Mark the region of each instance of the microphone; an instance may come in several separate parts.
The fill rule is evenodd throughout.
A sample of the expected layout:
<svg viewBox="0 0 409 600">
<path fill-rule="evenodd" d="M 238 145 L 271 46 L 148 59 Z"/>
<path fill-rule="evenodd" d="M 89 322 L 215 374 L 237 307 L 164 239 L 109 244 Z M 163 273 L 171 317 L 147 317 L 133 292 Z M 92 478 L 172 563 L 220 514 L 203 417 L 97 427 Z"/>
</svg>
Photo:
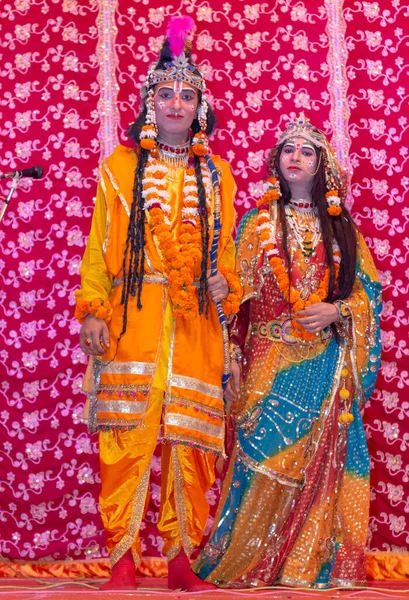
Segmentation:
<svg viewBox="0 0 409 600">
<path fill-rule="evenodd" d="M 34 167 L 21 170 L 18 170 L 2 174 L 0 174 L 0 179 L 7 178 L 16 178 L 14 177 L 20 178 L 27 177 L 35 179 L 38 179 L 42 177 L 44 172 L 40 166 L 34 166 Z"/>
</svg>

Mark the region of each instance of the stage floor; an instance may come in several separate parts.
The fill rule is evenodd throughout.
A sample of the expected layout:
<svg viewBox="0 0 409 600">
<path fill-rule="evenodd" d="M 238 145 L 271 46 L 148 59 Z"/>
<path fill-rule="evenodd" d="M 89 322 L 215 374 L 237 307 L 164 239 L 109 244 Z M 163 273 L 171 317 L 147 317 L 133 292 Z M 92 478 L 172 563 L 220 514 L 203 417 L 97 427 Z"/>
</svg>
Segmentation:
<svg viewBox="0 0 409 600">
<path fill-rule="evenodd" d="M 185 600 L 194 599 L 207 600 L 211 599 L 224 600 L 237 600 L 245 598 L 254 598 L 266 600 L 308 600 L 320 598 L 324 600 L 336 599 L 340 600 L 359 599 L 357 600 L 409 599 L 409 581 L 376 581 L 368 582 L 367 588 L 345 589 L 337 589 L 317 591 L 287 588 L 281 587 L 265 589 L 251 589 L 219 590 L 212 592 L 199 592 L 193 593 L 167 590 L 165 578 L 146 578 L 138 579 L 138 588 L 134 591 L 99 591 L 98 586 L 103 580 L 84 579 L 80 580 L 54 579 L 0 578 L 0 597 L 21 600 L 25 599 L 34 600 L 84 600 L 90 596 L 97 595 L 102 600 L 121 600 L 130 599 L 134 600 L 152 598 L 168 600 Z"/>
</svg>

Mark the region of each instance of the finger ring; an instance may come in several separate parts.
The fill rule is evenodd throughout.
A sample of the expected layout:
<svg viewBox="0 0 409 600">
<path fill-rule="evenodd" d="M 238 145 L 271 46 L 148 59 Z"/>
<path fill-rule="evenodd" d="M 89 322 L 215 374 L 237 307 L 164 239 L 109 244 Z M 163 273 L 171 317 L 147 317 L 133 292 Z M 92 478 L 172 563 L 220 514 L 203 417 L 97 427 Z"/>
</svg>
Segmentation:
<svg viewBox="0 0 409 600">
<path fill-rule="evenodd" d="M 87 339 L 86 337 L 84 343 L 87 347 L 91 346 L 92 341 L 91 340 L 88 336 Z"/>
</svg>

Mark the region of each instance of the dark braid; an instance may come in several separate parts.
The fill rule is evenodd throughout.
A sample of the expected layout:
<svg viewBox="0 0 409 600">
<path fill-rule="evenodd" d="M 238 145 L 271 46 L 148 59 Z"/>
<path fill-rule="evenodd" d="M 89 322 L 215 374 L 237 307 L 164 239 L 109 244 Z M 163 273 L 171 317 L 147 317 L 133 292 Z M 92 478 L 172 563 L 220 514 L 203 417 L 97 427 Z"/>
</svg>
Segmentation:
<svg viewBox="0 0 409 600">
<path fill-rule="evenodd" d="M 206 202 L 206 195 L 202 177 L 201 166 L 201 162 L 199 156 L 194 156 L 194 164 L 197 182 L 199 205 L 199 211 L 201 235 L 202 247 L 201 272 L 198 292 L 199 310 L 199 314 L 205 313 L 207 318 L 208 313 L 208 299 L 207 270 L 207 266 L 209 243 L 209 231 L 208 212 Z"/>
<path fill-rule="evenodd" d="M 127 313 L 129 296 L 137 296 L 137 307 L 142 309 L 141 298 L 144 272 L 145 256 L 144 248 L 145 244 L 145 222 L 144 199 L 142 193 L 142 185 L 145 169 L 149 156 L 149 151 L 141 149 L 139 153 L 135 174 L 133 189 L 133 198 L 131 208 L 122 268 L 123 274 L 123 285 L 121 298 L 121 302 L 124 306 L 123 321 L 122 330 L 118 339 L 118 343 L 126 330 L 127 324 Z"/>
</svg>

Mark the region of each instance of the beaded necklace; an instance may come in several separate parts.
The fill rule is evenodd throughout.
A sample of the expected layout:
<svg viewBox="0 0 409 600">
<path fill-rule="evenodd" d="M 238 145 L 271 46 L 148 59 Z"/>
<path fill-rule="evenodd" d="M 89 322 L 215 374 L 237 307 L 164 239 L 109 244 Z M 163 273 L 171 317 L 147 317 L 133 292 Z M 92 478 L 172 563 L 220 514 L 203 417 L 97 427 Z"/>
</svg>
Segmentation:
<svg viewBox="0 0 409 600">
<path fill-rule="evenodd" d="M 293 200 L 285 206 L 285 212 L 288 225 L 292 236 L 298 244 L 306 263 L 315 255 L 316 248 L 318 244 L 322 239 L 321 229 L 318 214 L 316 209 L 312 204 L 305 201 L 299 202 Z"/>
</svg>

